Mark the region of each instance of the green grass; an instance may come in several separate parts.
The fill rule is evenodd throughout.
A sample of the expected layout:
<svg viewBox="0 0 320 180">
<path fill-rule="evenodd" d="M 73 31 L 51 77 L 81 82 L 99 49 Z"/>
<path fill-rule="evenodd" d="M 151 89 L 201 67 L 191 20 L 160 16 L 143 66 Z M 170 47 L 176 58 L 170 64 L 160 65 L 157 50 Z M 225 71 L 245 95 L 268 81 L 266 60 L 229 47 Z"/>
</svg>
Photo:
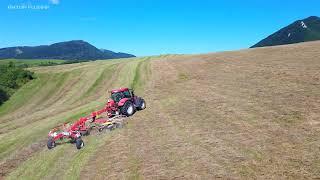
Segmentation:
<svg viewBox="0 0 320 180">
<path fill-rule="evenodd" d="M 41 139 L 45 138 L 50 129 L 62 123 L 69 122 L 73 122 L 81 117 L 87 115 L 95 109 L 89 104 L 88 106 L 66 114 L 61 114 L 54 118 L 49 118 L 45 120 L 35 122 L 16 129 L 12 131 L 1 136 L 0 139 L 6 139 L 0 143 L 0 160 L 7 156 L 15 150 L 25 147 L 29 145 L 34 142 L 36 142 Z"/>
<path fill-rule="evenodd" d="M 103 81 L 104 80 L 109 77 L 110 79 L 112 75 L 116 70 L 116 66 L 117 67 L 114 63 L 113 65 L 111 65 L 104 69 L 93 84 L 85 93 L 81 98 L 84 98 L 90 95 L 96 91 L 97 89 L 98 88 L 99 88 Z"/>
<path fill-rule="evenodd" d="M 135 70 L 134 76 L 131 86 L 130 84 L 131 88 L 132 88 L 136 90 L 136 92 L 142 92 L 142 89 L 146 83 L 148 79 L 147 78 L 151 76 L 150 66 L 150 62 L 151 58 L 145 58 L 137 64 L 137 66 Z"/>
<path fill-rule="evenodd" d="M 43 85 L 48 82 L 50 76 L 46 74 L 37 74 L 37 78 L 33 80 L 32 81 L 32 82 L 26 84 L 22 87 L 11 97 L 10 96 L 10 100 L 6 102 L 1 106 L 0 107 L 0 117 L 16 109 L 17 109 L 28 102 L 32 97 L 32 96 L 36 95 L 36 92 L 40 90 Z"/>
<path fill-rule="evenodd" d="M 29 161 L 25 163 L 21 166 L 19 167 L 23 167 L 27 166 L 27 168 L 19 168 L 6 179 L 9 179 L 15 180 L 18 179 L 27 179 L 29 180 L 42 179 L 49 173 L 51 169 L 54 165 L 56 161 L 60 157 L 64 156 L 64 150 L 69 147 L 61 147 L 63 146 L 56 148 L 55 151 L 45 151 L 47 150 L 42 151 L 35 156 Z"/>
<path fill-rule="evenodd" d="M 48 59 L 48 60 L 41 59 L 37 60 L 25 59 L 3 59 L 5 60 L 0 60 L 0 65 L 9 64 L 7 63 L 11 62 L 15 63 L 18 66 L 26 66 L 30 67 L 37 66 L 44 64 L 53 63 L 61 64 L 67 61 L 65 60 L 52 60 Z"/>
</svg>

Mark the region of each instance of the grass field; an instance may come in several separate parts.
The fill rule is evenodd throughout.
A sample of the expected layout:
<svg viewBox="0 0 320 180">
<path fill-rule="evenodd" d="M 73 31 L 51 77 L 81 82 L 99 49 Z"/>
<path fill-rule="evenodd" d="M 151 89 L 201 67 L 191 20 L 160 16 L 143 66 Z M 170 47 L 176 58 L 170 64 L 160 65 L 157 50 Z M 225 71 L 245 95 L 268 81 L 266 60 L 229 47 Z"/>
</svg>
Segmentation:
<svg viewBox="0 0 320 180">
<path fill-rule="evenodd" d="M 33 66 L 37 66 L 46 64 L 51 63 L 61 64 L 65 62 L 65 60 L 38 60 L 22 59 L 2 59 L 4 60 L 0 60 L 0 65 L 10 64 L 8 63 L 11 62 L 12 62 L 18 66 L 23 65 Z"/>
<path fill-rule="evenodd" d="M 100 61 L 47 67 L 35 67 L 31 69 L 37 73 L 38 78 L 20 89 L 7 103 L 0 107 L 0 176 L 9 179 L 191 179 L 311 179 L 320 178 L 320 67 L 320 42 L 314 42 L 294 45 L 254 49 L 231 52 L 189 56 L 173 55 L 125 60 Z M 129 119 L 128 127 L 108 134 L 94 135 L 85 138 L 85 148 L 79 151 L 70 144 L 61 145 L 52 150 L 46 149 L 46 137 L 49 129 L 60 123 L 73 121 L 95 109 L 102 107 L 106 100 L 108 90 L 126 85 L 136 89 L 136 93 L 146 99 L 147 109 L 137 113 Z"/>
</svg>

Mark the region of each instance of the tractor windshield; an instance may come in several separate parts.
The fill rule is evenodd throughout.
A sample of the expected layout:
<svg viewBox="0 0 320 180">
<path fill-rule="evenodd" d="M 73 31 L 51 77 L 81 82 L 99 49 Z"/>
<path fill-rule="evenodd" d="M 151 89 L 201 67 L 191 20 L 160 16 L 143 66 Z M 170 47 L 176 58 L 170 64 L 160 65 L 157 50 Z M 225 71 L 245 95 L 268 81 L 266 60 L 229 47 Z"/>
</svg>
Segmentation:
<svg viewBox="0 0 320 180">
<path fill-rule="evenodd" d="M 115 102 L 119 102 L 120 100 L 124 98 L 124 96 L 122 92 L 118 92 L 116 93 L 112 93 L 111 95 L 111 99 L 115 101 Z"/>
<path fill-rule="evenodd" d="M 132 96 L 131 97 L 131 93 L 128 89 L 128 91 L 124 91 L 123 93 L 126 98 L 131 98 Z"/>
</svg>

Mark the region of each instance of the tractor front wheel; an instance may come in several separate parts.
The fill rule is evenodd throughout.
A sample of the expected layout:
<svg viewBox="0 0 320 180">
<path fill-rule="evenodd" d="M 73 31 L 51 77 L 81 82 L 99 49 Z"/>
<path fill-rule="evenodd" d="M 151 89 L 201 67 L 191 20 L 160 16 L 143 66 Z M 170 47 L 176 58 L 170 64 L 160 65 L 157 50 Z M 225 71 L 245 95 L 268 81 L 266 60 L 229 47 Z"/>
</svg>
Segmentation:
<svg viewBox="0 0 320 180">
<path fill-rule="evenodd" d="M 76 139 L 76 147 L 77 149 L 81 149 L 84 145 L 84 143 L 82 139 L 81 138 L 77 138 L 79 139 Z"/>
<path fill-rule="evenodd" d="M 137 108 L 139 110 L 144 110 L 146 108 L 146 104 L 145 100 L 141 98 L 139 105 Z"/>
<path fill-rule="evenodd" d="M 135 109 L 132 102 L 131 101 L 127 101 L 121 109 L 121 113 L 126 116 L 128 117 L 133 115 L 135 111 Z"/>
</svg>

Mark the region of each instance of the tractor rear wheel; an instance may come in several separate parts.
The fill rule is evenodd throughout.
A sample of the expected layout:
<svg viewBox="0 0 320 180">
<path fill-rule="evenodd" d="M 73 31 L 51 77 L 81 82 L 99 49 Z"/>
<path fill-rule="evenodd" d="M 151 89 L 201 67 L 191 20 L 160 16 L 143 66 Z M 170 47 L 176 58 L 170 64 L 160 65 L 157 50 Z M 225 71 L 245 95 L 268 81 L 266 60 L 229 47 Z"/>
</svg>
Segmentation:
<svg viewBox="0 0 320 180">
<path fill-rule="evenodd" d="M 135 109 L 132 102 L 131 101 L 127 101 L 121 109 L 121 113 L 126 116 L 128 117 L 133 115 L 135 111 Z"/>
<path fill-rule="evenodd" d="M 77 149 L 81 149 L 84 145 L 84 143 L 82 139 L 81 138 L 77 138 L 79 139 L 76 139 L 76 147 Z"/>
<path fill-rule="evenodd" d="M 51 137 L 49 140 L 48 138 L 47 145 L 48 149 L 51 149 L 55 147 L 55 142 Z"/>
</svg>

